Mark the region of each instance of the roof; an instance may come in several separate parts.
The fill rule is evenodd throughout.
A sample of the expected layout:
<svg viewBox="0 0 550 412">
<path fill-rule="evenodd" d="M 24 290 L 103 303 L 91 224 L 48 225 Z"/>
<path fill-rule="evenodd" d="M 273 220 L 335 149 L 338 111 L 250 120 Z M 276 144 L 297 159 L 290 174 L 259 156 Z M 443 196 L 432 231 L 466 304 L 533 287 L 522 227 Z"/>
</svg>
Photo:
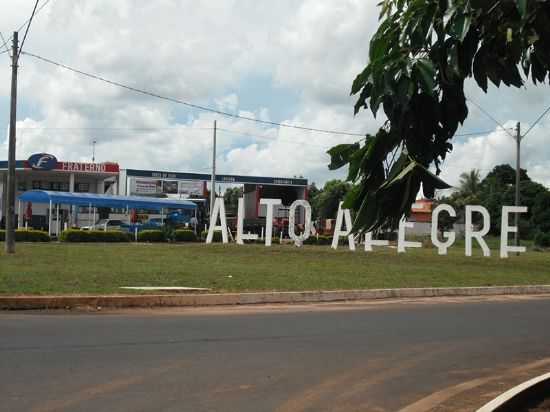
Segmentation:
<svg viewBox="0 0 550 412">
<path fill-rule="evenodd" d="M 132 196 L 125 196 L 101 194 L 61 192 L 56 191 L 32 190 L 19 195 L 18 200 L 39 203 L 49 203 L 50 201 L 55 204 L 76 205 L 86 206 L 91 205 L 96 207 L 153 209 L 195 209 L 197 206 L 193 201 L 167 198 L 156 198 Z"/>
<path fill-rule="evenodd" d="M 278 185 L 283 186 L 308 186 L 308 180 L 304 178 L 267 177 L 263 176 L 226 175 L 218 174 L 216 176 L 216 183 L 229 183 L 252 184 Z M 211 174 L 195 173 L 170 172 L 164 171 L 143 170 L 135 169 L 122 169 L 126 174 L 127 176 L 140 177 L 147 177 L 167 179 L 199 180 L 206 181 L 211 181 Z"/>
</svg>

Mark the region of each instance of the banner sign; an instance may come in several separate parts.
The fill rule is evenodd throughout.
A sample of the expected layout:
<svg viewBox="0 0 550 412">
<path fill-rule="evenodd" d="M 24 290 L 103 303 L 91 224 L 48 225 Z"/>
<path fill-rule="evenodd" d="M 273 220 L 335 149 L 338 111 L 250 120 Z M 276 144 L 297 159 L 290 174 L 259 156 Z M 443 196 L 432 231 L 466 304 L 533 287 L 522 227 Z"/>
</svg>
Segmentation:
<svg viewBox="0 0 550 412">
<path fill-rule="evenodd" d="M 106 173 L 119 174 L 119 164 L 110 162 L 102 163 L 94 163 L 76 162 L 58 161 L 56 157 L 53 155 L 45 153 L 38 153 L 30 156 L 25 163 L 25 168 L 30 168 L 34 170 L 47 171 L 55 170 L 56 171 L 61 171 L 81 173 Z"/>
<path fill-rule="evenodd" d="M 203 181 L 164 180 L 158 179 L 136 178 L 131 178 L 130 183 L 130 193 L 137 195 L 158 195 L 162 194 L 171 195 L 179 195 L 183 197 L 198 196 L 203 196 Z"/>
<path fill-rule="evenodd" d="M 162 193 L 162 180 L 140 179 L 136 179 L 132 181 L 131 190 L 130 190 L 132 194 L 147 195 L 154 195 Z"/>
<path fill-rule="evenodd" d="M 203 196 L 204 181 L 179 181 L 179 194 L 184 197 L 189 196 Z"/>
</svg>

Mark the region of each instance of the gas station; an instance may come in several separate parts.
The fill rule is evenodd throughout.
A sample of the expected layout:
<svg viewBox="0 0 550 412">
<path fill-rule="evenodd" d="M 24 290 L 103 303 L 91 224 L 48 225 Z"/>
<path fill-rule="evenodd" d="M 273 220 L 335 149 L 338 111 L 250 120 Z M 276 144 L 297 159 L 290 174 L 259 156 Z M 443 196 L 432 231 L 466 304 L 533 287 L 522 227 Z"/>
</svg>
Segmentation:
<svg viewBox="0 0 550 412">
<path fill-rule="evenodd" d="M 21 198 L 24 192 L 33 190 L 82 194 L 89 194 L 149 198 L 165 198 L 175 200 L 188 199 L 198 206 L 199 222 L 206 223 L 208 214 L 211 174 L 134 169 L 121 169 L 118 163 L 109 162 L 95 163 L 58 160 L 53 154 L 37 153 L 24 160 L 16 160 L 16 204 L 17 226 L 22 228 L 25 224 L 33 228 L 49 230 L 52 215 L 54 221 L 66 222 L 70 226 L 91 225 L 92 213 L 97 208 L 88 204 L 62 204 L 59 209 L 51 210 L 49 202 L 37 203 Z M 282 200 L 282 204 L 275 207 L 273 215 L 275 219 L 288 221 L 288 208 L 296 200 L 308 200 L 307 179 L 220 174 L 215 176 L 217 188 L 242 186 L 245 209 L 245 226 L 253 230 L 265 225 L 266 205 L 260 205 L 260 198 L 274 198 Z M 0 161 L 0 184 L 1 204 L 0 227 L 4 227 L 6 210 L 7 161 Z M 117 218 L 124 219 L 129 214 L 127 205 L 125 208 L 111 208 L 110 213 L 117 214 Z M 304 211 L 298 208 L 295 223 L 304 224 Z M 149 212 L 148 217 L 159 217 L 158 209 L 142 207 Z"/>
</svg>

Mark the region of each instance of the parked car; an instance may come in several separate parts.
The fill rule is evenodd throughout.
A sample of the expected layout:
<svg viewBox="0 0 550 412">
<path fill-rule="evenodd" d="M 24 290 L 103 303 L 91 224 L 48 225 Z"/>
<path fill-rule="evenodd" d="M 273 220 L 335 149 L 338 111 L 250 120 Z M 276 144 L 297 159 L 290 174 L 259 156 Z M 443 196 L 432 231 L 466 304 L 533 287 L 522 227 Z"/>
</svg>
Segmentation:
<svg viewBox="0 0 550 412">
<path fill-rule="evenodd" d="M 89 225 L 81 227 L 81 230 L 93 230 L 91 229 L 100 230 L 121 230 L 122 228 L 125 224 L 120 220 L 116 219 L 100 219 L 94 224 L 96 225 Z"/>
<path fill-rule="evenodd" d="M 166 223 L 166 219 L 156 218 L 152 218 L 147 221 L 143 223 L 122 224 L 121 230 L 133 233 L 137 230 L 137 231 L 150 230 L 158 230 L 162 229 L 162 226 Z"/>
</svg>

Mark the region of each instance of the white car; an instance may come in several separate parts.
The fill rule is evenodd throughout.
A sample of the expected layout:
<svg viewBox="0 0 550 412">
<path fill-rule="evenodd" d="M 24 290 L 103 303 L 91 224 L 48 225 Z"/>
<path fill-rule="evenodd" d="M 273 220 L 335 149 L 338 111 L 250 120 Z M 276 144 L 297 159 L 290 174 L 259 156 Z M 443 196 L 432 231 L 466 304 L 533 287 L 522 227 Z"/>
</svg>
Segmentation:
<svg viewBox="0 0 550 412">
<path fill-rule="evenodd" d="M 101 219 L 94 224 L 96 225 L 89 225 L 81 227 L 81 230 L 120 230 L 124 223 L 120 220 L 116 219 Z"/>
</svg>

